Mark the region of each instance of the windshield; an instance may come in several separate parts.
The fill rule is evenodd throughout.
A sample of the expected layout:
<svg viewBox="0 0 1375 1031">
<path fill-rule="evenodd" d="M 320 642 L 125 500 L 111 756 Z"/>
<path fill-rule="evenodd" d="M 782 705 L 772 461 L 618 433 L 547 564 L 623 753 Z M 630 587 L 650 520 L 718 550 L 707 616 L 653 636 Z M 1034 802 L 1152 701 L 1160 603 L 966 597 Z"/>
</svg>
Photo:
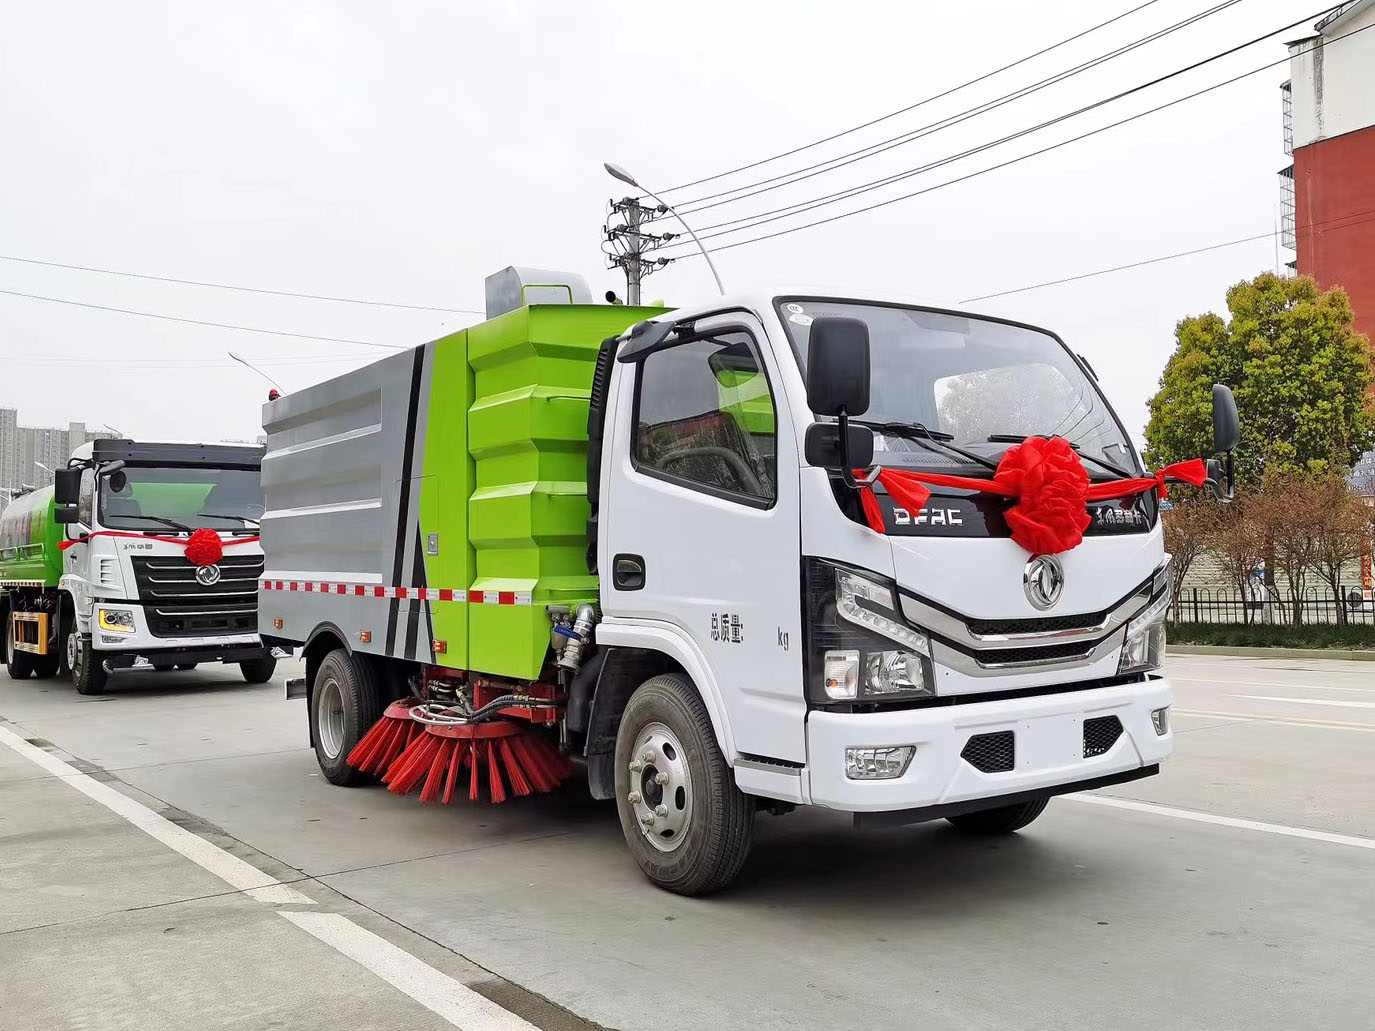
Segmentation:
<svg viewBox="0 0 1375 1031">
<path fill-rule="evenodd" d="M 127 466 L 114 473 L 100 478 L 100 518 L 103 525 L 118 529 L 176 531 L 204 527 L 221 531 L 254 530 L 265 509 L 258 470 L 207 468 L 166 468 Z"/>
<path fill-rule="evenodd" d="M 871 403 L 861 422 L 921 425 L 938 434 L 946 434 L 961 449 L 994 457 L 1028 435 L 1063 435 L 1086 458 L 1106 462 L 1134 474 L 1140 469 L 1124 431 L 1094 382 L 1059 340 L 1045 331 L 975 317 L 913 308 L 801 298 L 779 300 L 779 311 L 805 375 L 809 326 L 814 318 L 824 316 L 855 318 L 867 323 L 870 343 Z M 876 450 L 887 452 L 882 460 L 932 466 L 967 465 L 958 455 L 943 456 L 909 438 L 896 436 L 897 426 L 876 434 Z M 1094 478 L 1112 477 L 1105 469 L 1089 465 L 1088 470 Z"/>
</svg>

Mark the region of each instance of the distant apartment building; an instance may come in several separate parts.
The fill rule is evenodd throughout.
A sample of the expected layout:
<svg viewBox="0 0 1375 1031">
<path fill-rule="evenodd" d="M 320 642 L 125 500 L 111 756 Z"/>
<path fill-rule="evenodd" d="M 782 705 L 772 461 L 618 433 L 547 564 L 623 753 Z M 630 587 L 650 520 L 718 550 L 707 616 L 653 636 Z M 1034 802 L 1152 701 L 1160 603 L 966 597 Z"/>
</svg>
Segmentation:
<svg viewBox="0 0 1375 1031">
<path fill-rule="evenodd" d="M 112 433 L 87 430 L 85 422 L 71 422 L 65 429 L 46 427 L 28 427 L 19 425 L 17 409 L 0 407 L 0 511 L 4 508 L 11 496 L 27 486 L 44 486 L 52 482 L 52 470 L 62 468 L 75 448 L 92 439 L 114 437 Z"/>
</svg>

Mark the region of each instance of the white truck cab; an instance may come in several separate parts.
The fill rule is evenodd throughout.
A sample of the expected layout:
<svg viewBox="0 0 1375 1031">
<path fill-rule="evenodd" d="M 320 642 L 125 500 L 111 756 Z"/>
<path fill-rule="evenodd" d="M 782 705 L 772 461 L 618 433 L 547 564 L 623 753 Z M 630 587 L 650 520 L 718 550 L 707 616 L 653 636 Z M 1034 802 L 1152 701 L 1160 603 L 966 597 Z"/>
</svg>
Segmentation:
<svg viewBox="0 0 1375 1031">
<path fill-rule="evenodd" d="M 236 663 L 249 683 L 264 683 L 276 667 L 272 651 L 263 646 L 257 631 L 257 581 L 264 566 L 257 525 L 263 511 L 259 475 L 262 447 L 235 443 L 149 442 L 98 439 L 78 448 L 56 482 L 57 517 L 66 527 L 59 591 L 64 599 L 62 633 L 63 662 L 81 693 L 101 693 L 109 674 L 121 669 L 187 670 L 208 662 Z M 203 529 L 217 537 L 220 559 L 200 565 L 187 559 L 192 532 Z"/>
</svg>

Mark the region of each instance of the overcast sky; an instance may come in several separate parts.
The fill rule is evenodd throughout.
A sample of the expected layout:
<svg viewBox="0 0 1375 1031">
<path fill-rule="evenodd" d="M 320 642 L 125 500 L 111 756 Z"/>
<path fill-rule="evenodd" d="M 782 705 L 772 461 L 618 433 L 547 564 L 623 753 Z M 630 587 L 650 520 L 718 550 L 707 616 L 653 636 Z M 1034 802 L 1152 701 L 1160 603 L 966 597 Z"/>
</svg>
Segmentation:
<svg viewBox="0 0 1375 1031">
<path fill-rule="evenodd" d="M 621 162 L 656 191 L 792 148 L 936 94 L 1138 5 L 1142 0 L 952 4 L 877 2 L 510 3 L 320 2 L 209 4 L 75 1 L 0 6 L 0 255 L 288 291 L 481 310 L 484 275 L 512 263 L 579 271 L 601 292 L 624 285 L 599 252 L 607 199 L 626 192 L 603 173 L 602 160 Z M 1272 231 L 1279 203 L 1281 67 L 1028 161 L 827 226 L 721 252 L 717 261 L 728 288 L 792 283 L 955 300 Z M 267 384 L 226 358 L 230 348 L 259 363 L 289 391 L 376 358 L 382 350 L 152 320 L 0 294 L 0 402 L 28 425 L 109 424 L 133 437 L 253 438 Z M 1276 265 L 1271 239 L 980 303 L 979 309 L 1052 327 L 1093 363 L 1129 429 L 1138 434 L 1180 317 L 1222 307 L 1227 286 Z M 913 168 L 1038 123 L 1296 20 L 1310 8 L 1271 0 L 1242 0 L 1224 12 L 1053 87 L 846 169 L 698 215 L 700 225 L 740 217 Z M 415 344 L 481 318 L 231 292 L 0 261 L 0 289 L 223 323 L 393 344 Z M 1204 0 L 1158 0 L 1126 19 L 996 78 L 827 145 L 670 199 L 766 177 L 926 125 L 1128 43 L 1211 6 Z M 1078 134 L 1286 56 L 1282 41 L 1308 34 L 1310 25 L 1064 124 L 770 230 L 941 182 Z M 701 259 L 684 259 L 648 280 L 644 296 L 685 305 L 715 292 Z"/>
</svg>

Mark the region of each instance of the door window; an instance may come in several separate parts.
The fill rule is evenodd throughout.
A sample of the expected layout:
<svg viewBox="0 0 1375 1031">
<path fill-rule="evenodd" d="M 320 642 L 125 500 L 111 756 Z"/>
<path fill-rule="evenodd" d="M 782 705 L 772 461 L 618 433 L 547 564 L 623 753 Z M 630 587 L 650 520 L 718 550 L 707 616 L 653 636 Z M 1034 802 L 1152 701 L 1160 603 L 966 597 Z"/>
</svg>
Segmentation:
<svg viewBox="0 0 1375 1031">
<path fill-rule="evenodd" d="M 763 366 L 751 335 L 737 329 L 655 352 L 642 361 L 637 385 L 634 451 L 635 464 L 641 472 L 760 507 L 769 507 L 776 498 L 776 411 Z"/>
</svg>

